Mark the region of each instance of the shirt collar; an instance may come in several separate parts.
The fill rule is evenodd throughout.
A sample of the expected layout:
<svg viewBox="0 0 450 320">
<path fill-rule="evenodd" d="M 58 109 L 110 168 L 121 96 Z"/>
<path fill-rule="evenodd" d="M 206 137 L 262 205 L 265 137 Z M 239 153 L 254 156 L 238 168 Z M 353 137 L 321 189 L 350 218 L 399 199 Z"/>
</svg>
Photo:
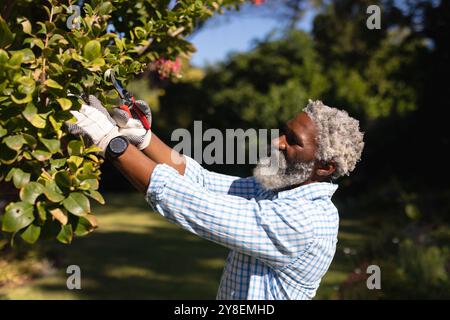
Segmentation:
<svg viewBox="0 0 450 320">
<path fill-rule="evenodd" d="M 278 198 L 289 198 L 296 197 L 294 198 L 300 197 L 304 198 L 308 200 L 314 200 L 320 198 L 331 198 L 339 186 L 336 184 L 325 182 L 315 182 L 288 190 L 279 192 L 278 194 Z"/>
</svg>

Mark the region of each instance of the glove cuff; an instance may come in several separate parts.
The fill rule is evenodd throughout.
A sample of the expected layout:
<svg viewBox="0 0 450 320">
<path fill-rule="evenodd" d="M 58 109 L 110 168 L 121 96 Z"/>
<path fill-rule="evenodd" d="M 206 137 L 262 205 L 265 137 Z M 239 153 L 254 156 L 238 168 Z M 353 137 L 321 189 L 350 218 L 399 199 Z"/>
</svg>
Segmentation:
<svg viewBox="0 0 450 320">
<path fill-rule="evenodd" d="M 151 130 L 148 130 L 146 134 L 145 133 L 144 138 L 142 142 L 136 147 L 140 150 L 142 150 L 144 149 L 149 145 L 151 140 L 152 134 Z"/>
</svg>

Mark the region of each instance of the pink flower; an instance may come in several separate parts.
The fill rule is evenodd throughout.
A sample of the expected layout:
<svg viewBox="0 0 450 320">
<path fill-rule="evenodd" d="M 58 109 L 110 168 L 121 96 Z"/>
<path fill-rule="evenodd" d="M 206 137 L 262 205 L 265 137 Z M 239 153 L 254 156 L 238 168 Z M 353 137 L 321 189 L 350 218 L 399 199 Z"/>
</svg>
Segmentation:
<svg viewBox="0 0 450 320">
<path fill-rule="evenodd" d="M 173 76 L 178 78 L 182 75 L 180 75 L 181 65 L 181 61 L 178 57 L 174 60 L 170 60 L 163 57 L 161 57 L 152 63 L 151 68 L 152 71 L 157 71 L 160 78 L 161 79 L 166 79 Z"/>
<path fill-rule="evenodd" d="M 253 4 L 258 6 L 264 3 L 265 0 L 252 0 Z"/>
</svg>

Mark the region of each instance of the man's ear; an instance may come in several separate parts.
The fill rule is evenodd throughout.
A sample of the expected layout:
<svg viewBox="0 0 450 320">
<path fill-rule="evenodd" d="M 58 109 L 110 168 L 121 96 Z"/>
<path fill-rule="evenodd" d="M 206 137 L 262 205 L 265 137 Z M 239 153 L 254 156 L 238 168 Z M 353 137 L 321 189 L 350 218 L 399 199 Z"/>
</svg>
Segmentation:
<svg viewBox="0 0 450 320">
<path fill-rule="evenodd" d="M 315 172 L 317 177 L 321 179 L 324 179 L 329 177 L 335 172 L 336 168 L 336 164 L 335 162 L 331 160 L 332 161 L 324 162 L 322 161 L 317 163 L 316 166 Z"/>
</svg>

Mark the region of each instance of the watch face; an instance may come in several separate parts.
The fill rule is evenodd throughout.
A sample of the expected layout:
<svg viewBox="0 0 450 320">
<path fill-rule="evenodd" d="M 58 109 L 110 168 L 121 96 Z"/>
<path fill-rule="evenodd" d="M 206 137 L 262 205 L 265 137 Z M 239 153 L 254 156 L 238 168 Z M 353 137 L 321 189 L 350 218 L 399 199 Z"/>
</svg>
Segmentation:
<svg viewBox="0 0 450 320">
<path fill-rule="evenodd" d="M 121 137 L 116 137 L 110 141 L 109 148 L 112 153 L 116 155 L 121 155 L 126 149 L 128 145 L 128 144 L 127 140 Z"/>
</svg>

